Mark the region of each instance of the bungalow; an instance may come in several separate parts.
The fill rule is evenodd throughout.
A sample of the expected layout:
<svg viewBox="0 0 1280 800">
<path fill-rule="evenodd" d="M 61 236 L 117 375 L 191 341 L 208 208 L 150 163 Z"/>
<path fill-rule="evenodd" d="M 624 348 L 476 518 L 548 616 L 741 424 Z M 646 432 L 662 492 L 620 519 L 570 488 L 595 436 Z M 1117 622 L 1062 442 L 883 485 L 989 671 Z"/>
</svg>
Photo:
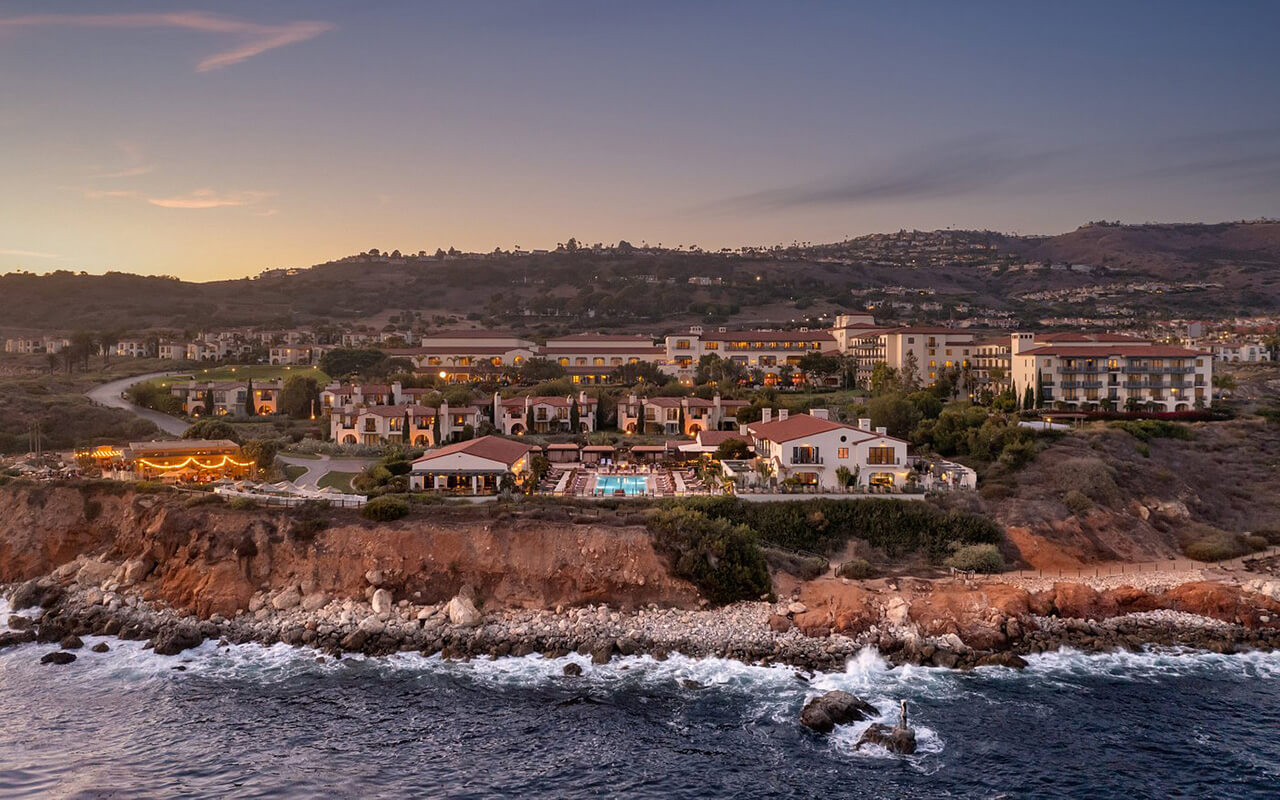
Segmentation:
<svg viewBox="0 0 1280 800">
<path fill-rule="evenodd" d="M 184 383 L 174 383 L 169 391 L 183 402 L 183 413 L 189 416 L 219 416 L 244 414 L 249 386 L 248 381 L 236 381 L 200 382 L 192 380 Z M 262 415 L 274 414 L 277 410 L 277 399 L 283 385 L 282 380 L 256 382 L 252 385 L 255 413 Z M 207 407 L 211 401 L 213 408 L 211 412 Z"/>
<path fill-rule="evenodd" d="M 119 357 L 144 358 L 155 355 L 155 341 L 139 338 L 125 338 L 116 342 L 114 355 Z"/>
<path fill-rule="evenodd" d="M 851 485 L 860 487 L 879 486 L 900 489 L 904 487 L 912 470 L 907 457 L 907 442 L 887 435 L 884 428 L 871 429 L 870 419 L 860 419 L 857 427 L 807 414 L 797 414 L 774 420 L 748 425 L 747 430 L 758 458 L 767 462 L 778 480 L 790 479 L 828 491 L 841 490 L 845 467 Z"/>
<path fill-rule="evenodd" d="M 618 408 L 618 428 L 627 434 L 651 433 L 673 435 L 693 436 L 701 430 L 738 430 L 737 411 L 749 405 L 748 401 L 724 399 L 718 393 L 709 400 L 696 397 L 656 397 L 640 398 L 633 394 L 620 401 Z"/>
<path fill-rule="evenodd" d="M 495 425 L 504 435 L 521 435 L 532 432 L 541 433 L 567 432 L 574 433 L 584 433 L 596 430 L 597 400 L 580 391 L 577 397 L 535 396 L 518 396 L 504 399 L 496 392 L 493 398 L 493 417 Z M 571 423 L 576 405 L 578 421 L 578 430 L 571 430 Z"/>
<path fill-rule="evenodd" d="M 274 365 L 306 365 L 311 364 L 318 360 L 322 349 L 311 345 L 281 345 L 271 347 L 269 354 L 270 363 Z"/>
<path fill-rule="evenodd" d="M 538 448 L 496 436 L 486 436 L 450 445 L 427 453 L 412 464 L 410 475 L 410 488 L 417 491 L 432 490 L 452 490 L 472 494 L 493 493 L 503 488 L 504 481 L 519 485 L 531 474 L 532 455 L 538 452 Z"/>
</svg>

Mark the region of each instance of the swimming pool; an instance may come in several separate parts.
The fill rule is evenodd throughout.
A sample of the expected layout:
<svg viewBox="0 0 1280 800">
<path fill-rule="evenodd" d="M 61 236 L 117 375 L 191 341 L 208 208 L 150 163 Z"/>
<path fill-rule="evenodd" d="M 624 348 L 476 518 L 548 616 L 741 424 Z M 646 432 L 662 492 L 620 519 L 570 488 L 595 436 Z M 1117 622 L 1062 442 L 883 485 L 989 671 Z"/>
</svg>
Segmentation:
<svg viewBox="0 0 1280 800">
<path fill-rule="evenodd" d="M 612 495 L 620 489 L 628 496 L 645 495 L 648 489 L 647 478 L 643 476 L 624 476 L 606 475 L 596 477 L 595 488 L 597 494 Z"/>
</svg>

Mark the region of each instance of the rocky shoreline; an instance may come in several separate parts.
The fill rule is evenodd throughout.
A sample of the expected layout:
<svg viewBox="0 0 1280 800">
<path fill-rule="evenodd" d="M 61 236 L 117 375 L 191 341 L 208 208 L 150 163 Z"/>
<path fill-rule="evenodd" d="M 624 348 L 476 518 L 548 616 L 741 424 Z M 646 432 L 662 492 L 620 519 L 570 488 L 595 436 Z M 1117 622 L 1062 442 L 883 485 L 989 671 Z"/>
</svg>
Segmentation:
<svg viewBox="0 0 1280 800">
<path fill-rule="evenodd" d="M 603 664 L 615 656 L 646 654 L 662 659 L 675 652 L 694 658 L 717 657 L 759 664 L 783 664 L 810 671 L 839 671 L 859 652 L 872 646 L 893 665 L 911 664 L 960 669 L 988 666 L 1023 667 L 1023 655 L 1069 648 L 1086 652 L 1136 651 L 1146 647 L 1180 647 L 1223 653 L 1280 649 L 1280 631 L 1273 627 L 1249 627 L 1176 611 L 1145 611 L 1097 621 L 1030 614 L 1001 620 L 1005 641 L 988 649 L 974 649 L 955 633 L 925 636 L 914 623 L 890 615 L 854 635 L 828 632 L 807 636 L 795 621 L 809 610 L 798 601 L 740 603 L 717 609 L 686 610 L 651 606 L 626 611 L 599 604 L 548 610 L 488 609 L 468 586 L 448 602 L 421 605 L 395 596 L 371 570 L 366 600 L 328 598 L 291 589 L 255 595 L 249 609 L 231 618 L 216 614 L 206 619 L 144 599 L 141 593 L 108 580 L 105 588 L 77 573 L 0 587 L 16 611 L 28 610 L 10 620 L 11 631 L 0 633 L 0 648 L 30 642 L 60 643 L 70 650 L 86 634 L 145 641 L 160 655 L 174 655 L 210 639 L 232 644 L 290 645 L 310 648 L 330 657 L 352 652 L 376 656 L 408 651 L 454 659 L 522 656 L 537 653 L 556 658 L 575 651 Z"/>
</svg>

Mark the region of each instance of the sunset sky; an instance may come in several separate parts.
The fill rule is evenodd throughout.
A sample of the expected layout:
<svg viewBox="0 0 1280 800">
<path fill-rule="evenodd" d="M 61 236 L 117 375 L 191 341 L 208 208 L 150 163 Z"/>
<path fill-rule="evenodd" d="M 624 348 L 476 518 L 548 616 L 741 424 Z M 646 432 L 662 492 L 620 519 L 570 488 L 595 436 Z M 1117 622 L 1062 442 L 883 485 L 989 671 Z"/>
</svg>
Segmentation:
<svg viewBox="0 0 1280 800">
<path fill-rule="evenodd" d="M 373 247 L 392 249 L 550 247 L 563 240 L 726 246 L 835 239 L 898 228 L 975 227 L 1054 234 L 1094 219 L 1185 221 L 1280 217 L 1280 2 L 1141 2 L 604 2 L 392 2 L 6 2 L 0 2 L 0 270 L 121 270 L 209 280 L 319 262 Z"/>
</svg>

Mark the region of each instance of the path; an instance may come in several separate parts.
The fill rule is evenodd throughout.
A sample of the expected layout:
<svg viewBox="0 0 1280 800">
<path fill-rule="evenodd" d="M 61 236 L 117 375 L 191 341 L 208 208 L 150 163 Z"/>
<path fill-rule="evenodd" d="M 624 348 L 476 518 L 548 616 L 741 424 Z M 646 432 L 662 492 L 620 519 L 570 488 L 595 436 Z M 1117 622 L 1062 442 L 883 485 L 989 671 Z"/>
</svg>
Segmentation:
<svg viewBox="0 0 1280 800">
<path fill-rule="evenodd" d="M 360 473 L 370 464 L 375 463 L 378 459 L 342 456 L 336 457 L 321 455 L 317 458 L 303 458 L 282 453 L 276 457 L 282 464 L 304 467 L 307 471 L 292 481 L 296 486 L 316 489 L 320 479 L 329 472 Z"/>
<path fill-rule="evenodd" d="M 139 417 L 153 423 L 164 432 L 176 436 L 181 437 L 190 424 L 172 416 L 136 405 L 123 396 L 123 392 L 134 384 L 156 378 L 189 374 L 184 371 L 169 371 L 126 377 L 96 386 L 85 393 L 88 398 L 99 405 L 127 410 Z"/>
</svg>

